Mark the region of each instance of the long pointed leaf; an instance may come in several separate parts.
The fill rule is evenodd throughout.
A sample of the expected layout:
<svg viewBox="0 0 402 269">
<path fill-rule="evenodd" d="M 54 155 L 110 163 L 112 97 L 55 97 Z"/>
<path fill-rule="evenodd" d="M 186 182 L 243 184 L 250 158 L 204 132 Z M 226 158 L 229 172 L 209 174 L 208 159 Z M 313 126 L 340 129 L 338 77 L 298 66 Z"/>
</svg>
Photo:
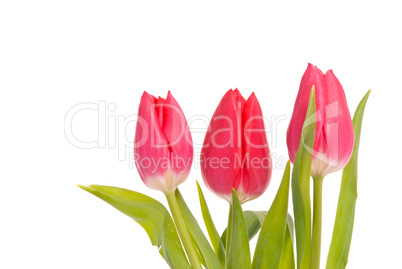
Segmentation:
<svg viewBox="0 0 402 269">
<path fill-rule="evenodd" d="M 94 195 L 108 203 L 121 212 L 132 218 L 144 228 L 151 240 L 152 244 L 158 247 L 162 256 L 171 268 L 191 268 L 187 260 L 174 224 L 172 219 L 169 213 L 163 205 L 154 199 L 143 194 L 129 190 L 115 187 L 95 185 L 85 186 L 79 185 L 79 187 Z"/>
<path fill-rule="evenodd" d="M 225 262 L 225 248 L 223 242 L 227 242 L 226 241 L 222 241 L 216 228 L 214 224 L 209 210 L 204 196 L 201 188 L 197 181 L 196 181 L 201 209 L 204 221 L 206 227 L 213 247 L 216 254 L 216 255 L 220 261 L 222 266 L 224 266 Z"/>
<path fill-rule="evenodd" d="M 314 146 L 315 130 L 315 123 L 316 119 L 315 110 L 315 98 L 314 85 L 311 91 L 309 104 L 300 140 L 300 143 L 294 163 L 294 166 L 292 174 L 292 193 L 295 223 L 296 237 L 297 261 L 297 268 L 302 269 L 310 269 L 311 238 L 311 212 L 310 189 L 310 178 L 312 154 Z"/>
<path fill-rule="evenodd" d="M 285 238 L 287 223 L 290 177 L 290 162 L 288 162 L 284 173 L 283 178 L 276 196 L 266 217 L 261 229 L 253 259 L 253 269 L 262 268 L 270 268 L 274 269 L 278 268 Z"/>
<path fill-rule="evenodd" d="M 212 248 L 204 234 L 199 226 L 197 221 L 192 214 L 185 202 L 178 188 L 175 193 L 176 198 L 184 221 L 190 234 L 194 240 L 194 242 L 205 263 L 206 268 L 215 269 L 222 267 L 218 258 L 215 254 Z"/>
<path fill-rule="evenodd" d="M 287 224 L 285 238 L 283 249 L 281 255 L 280 262 L 278 268 L 279 269 L 295 269 L 294 249 L 293 246 L 293 234 L 294 226 L 293 221 L 290 215 L 288 214 L 287 220 Z"/>
<path fill-rule="evenodd" d="M 247 228 L 247 231 L 249 239 L 250 240 L 258 233 L 260 229 L 262 224 L 264 221 L 267 214 L 267 211 L 244 211 L 243 213 Z M 221 239 L 222 242 L 226 242 L 226 236 L 227 230 L 226 228 L 222 234 Z"/>
<path fill-rule="evenodd" d="M 282 251 L 280 263 L 278 268 L 283 269 L 295 269 L 294 251 L 293 247 L 294 243 L 294 223 L 292 218 L 288 213 L 287 218 L 287 230 L 286 232 L 284 246 Z M 249 240 L 251 240 L 259 231 L 264 222 L 268 212 L 266 211 L 244 211 L 243 213 L 245 218 L 248 232 Z M 221 238 L 224 243 L 226 238 L 226 228 Z"/>
<path fill-rule="evenodd" d="M 332 269 L 345 268 L 348 260 L 348 256 L 351 242 L 354 220 L 356 200 L 357 198 L 357 177 L 358 155 L 362 122 L 365 106 L 371 91 L 368 91 L 359 104 L 353 118 L 353 122 L 355 137 L 355 142 L 353 152 L 350 160 L 347 166 L 343 169 L 341 187 L 338 202 L 336 217 L 329 253 L 328 255 L 326 269 Z"/>
<path fill-rule="evenodd" d="M 289 228 L 291 239 L 293 243 L 295 242 L 294 237 L 294 228 L 295 228 L 293 219 L 291 215 L 289 214 L 288 213 L 287 219 L 287 223 Z"/>
<path fill-rule="evenodd" d="M 232 194 L 233 196 L 233 201 L 232 208 L 233 212 L 232 219 L 232 230 L 230 239 L 230 243 L 228 251 L 228 258 L 226 268 L 231 269 L 251 269 L 251 257 L 250 253 L 249 242 L 246 225 L 241 206 L 238 198 L 234 189 L 233 190 Z"/>
</svg>

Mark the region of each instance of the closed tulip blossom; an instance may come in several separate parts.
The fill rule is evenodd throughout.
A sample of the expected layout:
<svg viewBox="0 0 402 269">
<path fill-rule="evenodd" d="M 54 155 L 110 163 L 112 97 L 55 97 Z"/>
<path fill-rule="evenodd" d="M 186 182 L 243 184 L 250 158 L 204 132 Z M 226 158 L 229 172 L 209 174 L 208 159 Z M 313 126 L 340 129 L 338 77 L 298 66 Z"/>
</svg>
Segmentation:
<svg viewBox="0 0 402 269">
<path fill-rule="evenodd" d="M 334 74 L 332 70 L 328 70 L 325 74 L 315 66 L 309 64 L 302 78 L 299 90 L 294 107 L 292 117 L 287 132 L 287 141 L 289 156 L 292 162 L 294 162 L 299 145 L 303 125 L 307 111 L 311 89 L 315 86 L 316 114 L 316 128 L 311 173 L 313 177 L 317 176 L 324 177 L 330 173 L 343 169 L 347 164 L 351 156 L 354 144 L 354 130 L 344 91 L 341 84 Z"/>
<path fill-rule="evenodd" d="M 164 192 L 174 191 L 178 186 L 186 180 L 189 174 L 193 158 L 193 151 L 192 140 L 188 125 L 180 106 L 170 92 L 168 92 L 167 98 L 156 97 L 144 92 L 141 99 L 138 112 L 138 118 L 135 135 L 134 146 L 134 156 L 137 169 L 143 182 L 150 188 Z"/>
<path fill-rule="evenodd" d="M 257 198 L 266 190 L 270 182 L 272 170 L 270 152 L 267 141 L 261 107 L 254 93 L 246 100 L 237 89 L 233 90 L 229 90 L 223 97 L 211 119 L 209 127 L 206 134 L 201 155 L 201 169 L 203 178 L 206 185 L 212 192 L 230 202 L 232 201 L 232 188 L 236 189 L 237 194 L 241 203 Z"/>
</svg>

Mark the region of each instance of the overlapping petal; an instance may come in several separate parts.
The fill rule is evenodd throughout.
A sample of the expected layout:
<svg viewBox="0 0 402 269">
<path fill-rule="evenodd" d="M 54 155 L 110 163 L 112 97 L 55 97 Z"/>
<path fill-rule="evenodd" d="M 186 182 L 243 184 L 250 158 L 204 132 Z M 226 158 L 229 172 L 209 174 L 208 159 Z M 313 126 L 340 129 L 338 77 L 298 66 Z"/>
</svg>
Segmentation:
<svg viewBox="0 0 402 269">
<path fill-rule="evenodd" d="M 324 176 L 332 172 L 342 169 L 348 162 L 353 149 L 354 137 L 352 121 L 342 86 L 331 70 L 324 75 L 321 70 L 309 63 L 308 66 L 302 78 L 294 109 L 287 133 L 287 141 L 289 156 L 292 162 L 294 161 L 300 141 L 303 125 L 305 118 L 311 89 L 314 85 L 315 90 L 316 106 L 316 130 L 313 155 L 312 168 L 312 176 L 318 175 Z"/>
<path fill-rule="evenodd" d="M 166 99 L 160 97 L 158 98 L 144 92 L 140 102 L 134 143 L 135 162 L 141 178 L 148 187 L 165 192 L 173 190 L 187 178 L 191 168 L 193 157 L 193 149 L 191 135 L 184 115 L 179 105 L 170 92 Z"/>
<path fill-rule="evenodd" d="M 233 90 L 229 90 L 224 96 L 218 106 L 211 120 L 203 145 L 201 162 L 201 168 L 204 181 L 208 188 L 216 194 L 230 202 L 231 198 L 232 189 L 235 188 L 239 196 L 240 201 L 243 202 L 253 199 L 261 195 L 266 189 L 269 183 L 271 175 L 271 162 L 262 113 L 259 103 L 254 94 L 246 101 L 237 89 Z"/>
</svg>

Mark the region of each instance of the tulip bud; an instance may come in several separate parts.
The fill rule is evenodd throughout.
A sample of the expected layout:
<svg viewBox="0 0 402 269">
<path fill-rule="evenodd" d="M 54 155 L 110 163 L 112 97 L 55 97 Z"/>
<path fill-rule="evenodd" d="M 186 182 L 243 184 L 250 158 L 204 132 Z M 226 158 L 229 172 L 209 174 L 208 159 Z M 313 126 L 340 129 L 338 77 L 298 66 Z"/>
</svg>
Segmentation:
<svg viewBox="0 0 402 269">
<path fill-rule="evenodd" d="M 294 162 L 299 145 L 303 126 L 308 106 L 310 93 L 313 85 L 315 88 L 316 112 L 316 127 L 311 173 L 313 177 L 317 176 L 324 177 L 330 173 L 343 169 L 347 164 L 351 156 L 354 144 L 354 135 L 353 124 L 347 104 L 344 91 L 340 83 L 331 70 L 329 70 L 324 74 L 315 66 L 309 64 L 302 78 L 299 90 L 294 107 L 292 117 L 287 132 L 287 142 L 290 161 Z"/>
<path fill-rule="evenodd" d="M 233 90 L 229 90 L 224 96 L 218 106 L 211 120 L 204 142 L 201 154 L 201 169 L 203 178 L 206 185 L 212 192 L 231 203 L 232 199 L 232 190 L 234 187 L 241 203 L 257 198 L 267 189 L 271 178 L 272 169 L 270 153 L 267 141 L 262 113 L 260 105 L 254 93 L 246 101 L 237 89 Z"/>
<path fill-rule="evenodd" d="M 160 97 L 156 98 L 148 93 L 144 92 L 141 99 L 138 112 L 138 118 L 134 142 L 134 155 L 135 163 L 141 178 L 148 187 L 166 193 L 174 190 L 187 179 L 191 168 L 193 157 L 193 150 L 191 134 L 184 115 L 179 105 L 169 91 L 166 100 Z"/>
</svg>

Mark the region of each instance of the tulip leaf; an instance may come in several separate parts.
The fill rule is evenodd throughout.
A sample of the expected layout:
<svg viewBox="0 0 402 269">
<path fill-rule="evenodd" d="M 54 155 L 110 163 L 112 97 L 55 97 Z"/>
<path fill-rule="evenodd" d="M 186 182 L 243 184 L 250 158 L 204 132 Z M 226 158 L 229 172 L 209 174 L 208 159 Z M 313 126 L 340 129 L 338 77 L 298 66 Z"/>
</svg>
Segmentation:
<svg viewBox="0 0 402 269">
<path fill-rule="evenodd" d="M 293 247 L 294 241 L 294 223 L 292 218 L 290 214 L 287 214 L 287 228 L 284 245 L 281 255 L 280 263 L 278 268 L 282 269 L 295 268 L 294 253 Z M 268 211 L 244 211 L 243 213 L 245 218 L 248 231 L 249 239 L 250 240 L 258 233 L 267 215 Z M 225 242 L 226 238 L 226 228 L 222 236 L 222 241 Z"/>
<path fill-rule="evenodd" d="M 297 261 L 297 268 L 302 269 L 306 269 L 310 268 L 311 238 L 311 212 L 310 189 L 310 178 L 312 154 L 314 148 L 315 130 L 316 115 L 315 112 L 315 98 L 314 85 L 311 91 L 308 108 L 303 126 L 299 147 L 295 159 L 292 174 L 292 193 L 295 223 L 296 239 Z"/>
<path fill-rule="evenodd" d="M 286 231 L 284 243 L 279 264 L 278 269 L 295 269 L 294 250 L 293 246 L 294 238 L 293 232 L 294 230 L 294 224 L 291 216 L 288 213 Z"/>
<path fill-rule="evenodd" d="M 336 269 L 345 268 L 348 260 L 348 256 L 350 247 L 353 229 L 355 210 L 357 195 L 357 177 L 358 155 L 362 123 L 365 106 L 371 91 L 368 91 L 359 104 L 354 114 L 353 121 L 355 140 L 354 148 L 349 162 L 343 170 L 342 177 L 341 186 L 332 238 L 327 261 L 326 268 L 331 269 Z"/>
<path fill-rule="evenodd" d="M 263 225 L 263 224 L 268 213 L 268 211 L 247 211 L 245 212 L 250 212 L 254 214 L 257 218 L 260 223 L 260 226 Z"/>
<path fill-rule="evenodd" d="M 250 252 L 248 235 L 247 231 L 246 224 L 241 206 L 235 190 L 233 189 L 232 193 L 233 197 L 232 208 L 232 229 L 230 235 L 230 243 L 228 249 L 228 257 L 227 261 L 226 268 L 235 269 L 251 269 L 251 257 Z"/>
<path fill-rule="evenodd" d="M 160 253 L 171 268 L 191 268 L 188 262 L 182 246 L 173 221 L 169 213 L 163 205 L 154 199 L 143 194 L 129 190 L 115 187 L 96 185 L 85 186 L 79 185 L 79 187 L 103 200 L 115 208 L 133 219 L 144 228 L 151 240 L 152 244 L 160 248 Z"/>
<path fill-rule="evenodd" d="M 264 221 L 267 213 L 266 211 L 244 211 L 243 213 L 245 220 L 247 228 L 247 231 L 249 239 L 250 240 L 258 233 L 261 227 L 261 225 Z M 226 242 L 226 238 L 227 230 L 226 228 L 221 237 L 221 242 Z"/>
<path fill-rule="evenodd" d="M 290 214 L 287 214 L 287 228 L 284 245 L 281 255 L 280 263 L 278 268 L 282 269 L 286 269 L 295 268 L 294 254 L 293 246 L 294 242 L 294 223 L 292 218 Z M 260 229 L 262 224 L 263 224 L 268 212 L 266 211 L 244 211 L 243 213 L 245 218 L 248 232 L 249 240 L 250 240 L 257 234 Z M 222 236 L 222 242 L 226 242 L 226 228 Z"/>
<path fill-rule="evenodd" d="M 275 198 L 261 228 L 256 247 L 253 260 L 252 268 L 271 268 L 276 269 L 279 265 L 284 244 L 287 227 L 288 205 L 290 181 L 290 162 L 288 162 L 284 173 L 283 178 Z"/>
<path fill-rule="evenodd" d="M 215 255 L 214 251 L 208 241 L 190 210 L 186 204 L 178 188 L 175 193 L 176 199 L 183 219 L 198 251 L 201 255 L 204 262 L 204 266 L 211 269 L 222 268 L 222 266 L 217 256 Z"/>
<path fill-rule="evenodd" d="M 207 229 L 209 236 L 210 239 L 215 252 L 223 268 L 225 264 L 225 247 L 223 243 L 227 241 L 222 241 L 216 228 L 213 221 L 207 204 L 201 188 L 198 182 L 196 181 L 199 197 L 201 209 L 205 225 Z"/>
<path fill-rule="evenodd" d="M 287 217 L 287 222 L 291 238 L 291 239 L 294 244 L 294 222 L 292 217 L 289 213 Z"/>
</svg>

